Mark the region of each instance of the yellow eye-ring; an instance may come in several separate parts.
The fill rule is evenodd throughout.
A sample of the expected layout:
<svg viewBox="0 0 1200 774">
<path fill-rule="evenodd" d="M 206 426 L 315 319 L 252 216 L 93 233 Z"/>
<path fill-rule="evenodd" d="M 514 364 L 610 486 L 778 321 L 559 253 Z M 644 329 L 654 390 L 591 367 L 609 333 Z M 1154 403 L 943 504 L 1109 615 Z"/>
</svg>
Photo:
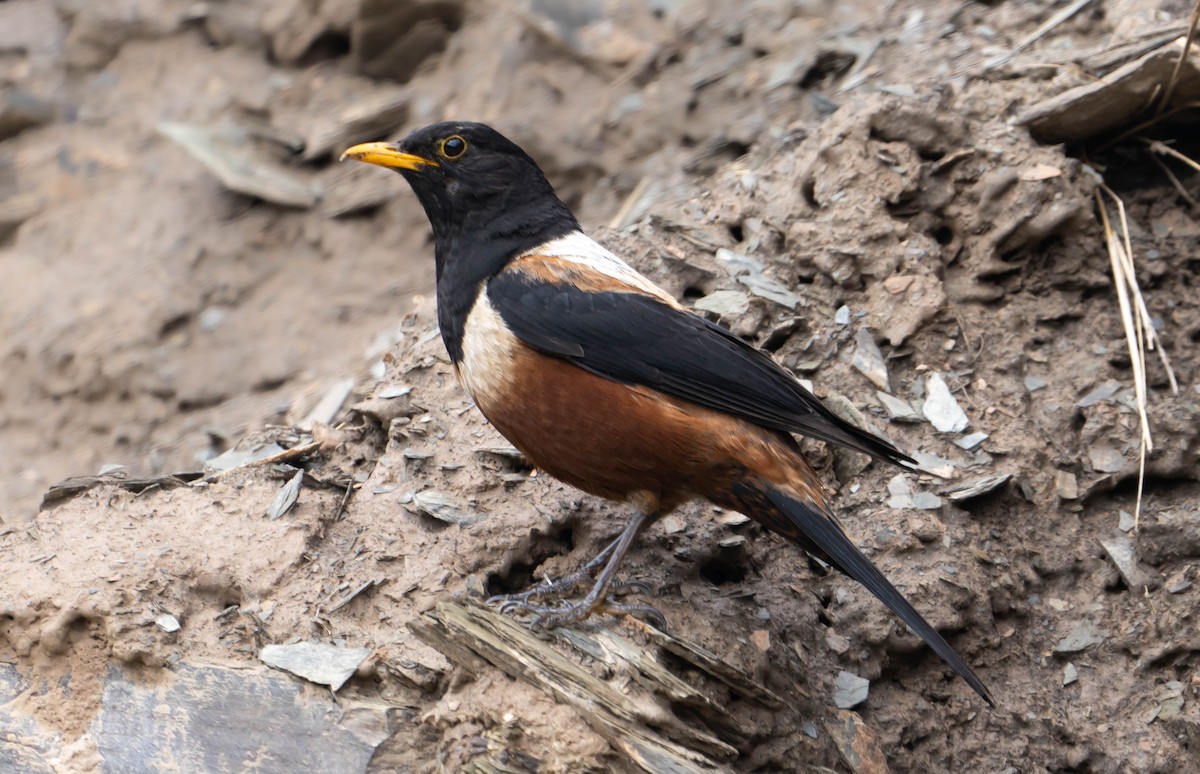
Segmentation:
<svg viewBox="0 0 1200 774">
<path fill-rule="evenodd" d="M 444 158 L 448 160 L 455 160 L 461 158 L 467 151 L 467 143 L 464 138 L 458 135 L 453 135 L 440 141 L 438 148 L 439 154 Z"/>
</svg>

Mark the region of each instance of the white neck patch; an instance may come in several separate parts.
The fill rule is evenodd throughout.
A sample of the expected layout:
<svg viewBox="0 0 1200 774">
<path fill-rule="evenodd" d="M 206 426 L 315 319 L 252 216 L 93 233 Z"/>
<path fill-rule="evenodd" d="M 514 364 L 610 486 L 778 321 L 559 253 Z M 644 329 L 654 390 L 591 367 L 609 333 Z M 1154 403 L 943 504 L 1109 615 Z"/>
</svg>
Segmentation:
<svg viewBox="0 0 1200 774">
<path fill-rule="evenodd" d="M 526 254 L 534 254 L 552 256 L 564 261 L 601 273 L 649 294 L 663 299 L 672 305 L 677 305 L 675 299 L 608 250 L 581 231 L 574 231 L 566 236 L 547 242 Z"/>
</svg>

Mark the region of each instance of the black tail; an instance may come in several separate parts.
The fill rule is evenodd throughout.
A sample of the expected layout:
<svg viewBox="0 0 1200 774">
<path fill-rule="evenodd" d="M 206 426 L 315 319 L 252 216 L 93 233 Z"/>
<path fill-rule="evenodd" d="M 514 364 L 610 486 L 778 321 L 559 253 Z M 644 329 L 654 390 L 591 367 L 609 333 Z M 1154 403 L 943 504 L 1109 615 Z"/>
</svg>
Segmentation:
<svg viewBox="0 0 1200 774">
<path fill-rule="evenodd" d="M 915 632 L 969 685 L 991 706 L 996 706 L 987 688 L 971 668 L 880 571 L 852 542 L 837 522 L 814 506 L 789 496 L 769 485 L 763 485 L 762 494 L 779 511 L 787 517 L 787 523 L 769 523 L 765 525 L 794 539 L 808 551 L 863 585 Z"/>
</svg>

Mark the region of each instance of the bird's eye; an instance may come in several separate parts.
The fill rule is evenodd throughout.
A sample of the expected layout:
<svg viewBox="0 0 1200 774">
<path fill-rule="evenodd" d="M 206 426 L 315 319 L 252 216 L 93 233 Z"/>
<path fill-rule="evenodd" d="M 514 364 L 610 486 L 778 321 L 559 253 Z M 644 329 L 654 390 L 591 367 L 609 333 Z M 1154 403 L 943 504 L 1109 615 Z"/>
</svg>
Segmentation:
<svg viewBox="0 0 1200 774">
<path fill-rule="evenodd" d="M 466 153 L 467 147 L 466 141 L 460 135 L 453 135 L 442 140 L 439 145 L 439 152 L 442 157 L 448 160 L 456 160 L 462 157 Z"/>
</svg>

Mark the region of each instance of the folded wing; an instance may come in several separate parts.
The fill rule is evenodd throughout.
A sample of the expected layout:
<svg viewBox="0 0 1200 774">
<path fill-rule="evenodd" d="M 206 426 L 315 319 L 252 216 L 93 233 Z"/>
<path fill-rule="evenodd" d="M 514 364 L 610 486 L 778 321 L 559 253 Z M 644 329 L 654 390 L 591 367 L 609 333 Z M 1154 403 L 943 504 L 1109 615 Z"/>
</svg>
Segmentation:
<svg viewBox="0 0 1200 774">
<path fill-rule="evenodd" d="M 796 433 L 860 451 L 895 464 L 913 463 L 890 443 L 841 420 L 772 359 L 722 327 L 635 289 L 592 292 L 567 283 L 549 282 L 521 271 L 507 270 L 490 279 L 487 288 L 488 299 L 511 331 L 526 344 L 544 353 L 567 359 L 590 372 L 618 382 L 640 385 L 780 431 Z"/>
</svg>

